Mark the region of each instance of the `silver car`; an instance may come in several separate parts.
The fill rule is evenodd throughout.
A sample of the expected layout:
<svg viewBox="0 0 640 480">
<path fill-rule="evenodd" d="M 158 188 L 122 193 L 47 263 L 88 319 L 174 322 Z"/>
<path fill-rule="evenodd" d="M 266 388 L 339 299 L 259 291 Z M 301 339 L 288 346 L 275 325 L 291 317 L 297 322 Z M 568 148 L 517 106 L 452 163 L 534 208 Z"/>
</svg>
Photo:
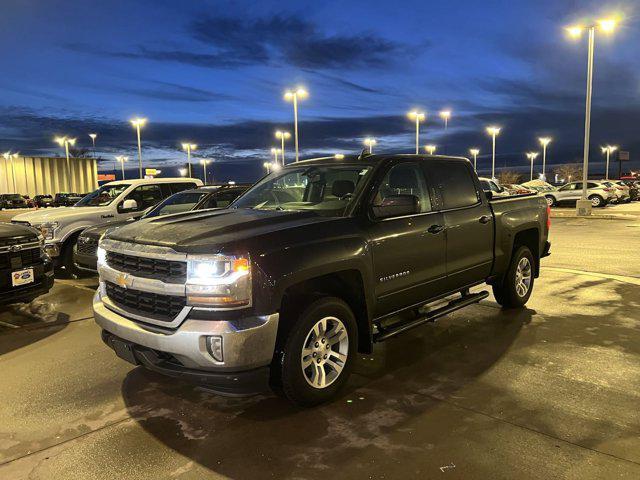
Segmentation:
<svg viewBox="0 0 640 480">
<path fill-rule="evenodd" d="M 571 182 L 559 188 L 555 191 L 547 192 L 543 192 L 549 206 L 554 206 L 563 203 L 574 203 L 581 198 L 582 192 L 583 182 Z M 616 199 L 615 189 L 607 185 L 600 181 L 590 181 L 587 182 L 587 197 L 591 202 L 593 207 L 602 207 Z"/>
</svg>

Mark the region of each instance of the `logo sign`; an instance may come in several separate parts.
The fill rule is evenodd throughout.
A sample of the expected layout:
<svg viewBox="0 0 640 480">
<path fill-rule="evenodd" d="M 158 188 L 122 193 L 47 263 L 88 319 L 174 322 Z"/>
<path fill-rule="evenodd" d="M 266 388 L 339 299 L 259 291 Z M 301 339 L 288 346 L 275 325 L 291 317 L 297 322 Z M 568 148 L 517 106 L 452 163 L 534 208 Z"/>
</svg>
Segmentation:
<svg viewBox="0 0 640 480">
<path fill-rule="evenodd" d="M 146 168 L 145 170 L 145 174 L 146 176 L 150 176 L 152 177 L 160 174 L 161 172 L 161 170 L 149 168 Z"/>
<path fill-rule="evenodd" d="M 98 181 L 115 181 L 116 177 L 115 178 L 115 174 L 98 174 Z"/>
<path fill-rule="evenodd" d="M 124 273 L 120 273 L 122 274 L 119 274 L 116 281 L 118 285 L 122 288 L 126 289 L 132 286 L 132 281 L 128 274 Z"/>
<path fill-rule="evenodd" d="M 9 251 L 12 252 L 18 252 L 22 250 L 22 245 L 13 245 L 9 247 Z"/>
<path fill-rule="evenodd" d="M 618 160 L 621 161 L 629 161 L 630 159 L 630 155 L 629 151 L 619 151 L 618 154 Z"/>
</svg>

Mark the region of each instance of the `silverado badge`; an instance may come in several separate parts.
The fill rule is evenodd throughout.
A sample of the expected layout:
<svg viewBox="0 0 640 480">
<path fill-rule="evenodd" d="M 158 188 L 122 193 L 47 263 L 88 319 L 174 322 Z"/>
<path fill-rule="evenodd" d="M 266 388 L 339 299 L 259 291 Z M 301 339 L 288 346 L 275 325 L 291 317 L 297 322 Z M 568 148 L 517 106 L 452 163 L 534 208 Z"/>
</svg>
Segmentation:
<svg viewBox="0 0 640 480">
<path fill-rule="evenodd" d="M 120 273 L 118 276 L 116 281 L 118 285 L 122 288 L 126 289 L 132 285 L 132 281 L 127 273 Z"/>
</svg>

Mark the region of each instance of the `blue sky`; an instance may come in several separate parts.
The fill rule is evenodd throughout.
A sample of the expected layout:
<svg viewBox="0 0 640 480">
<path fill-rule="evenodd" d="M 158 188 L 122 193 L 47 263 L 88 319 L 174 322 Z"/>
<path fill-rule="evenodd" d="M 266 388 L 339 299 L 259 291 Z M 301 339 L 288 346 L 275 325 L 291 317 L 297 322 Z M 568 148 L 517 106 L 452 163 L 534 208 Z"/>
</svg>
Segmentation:
<svg viewBox="0 0 640 480">
<path fill-rule="evenodd" d="M 119 153 L 135 157 L 135 135 L 126 120 L 138 114 L 150 120 L 143 133 L 144 155 L 150 166 L 182 166 L 184 156 L 178 145 L 186 139 L 201 145 L 198 154 L 214 160 L 211 169 L 219 180 L 250 180 L 258 176 L 277 128 L 292 129 L 292 107 L 281 98 L 286 87 L 302 84 L 311 94 L 300 106 L 302 156 L 361 150 L 362 139 L 370 134 L 378 139 L 377 151 L 412 152 L 412 125 L 404 115 L 414 107 L 428 111 L 421 143 L 437 143 L 440 152 L 463 155 L 474 145 L 488 155 L 491 143 L 483 128 L 491 123 L 504 127 L 498 141 L 499 165 L 526 165 L 523 152 L 538 149 L 536 136 L 554 136 L 549 152 L 550 163 L 576 162 L 581 157 L 587 41 L 568 41 L 562 27 L 579 19 L 614 12 L 623 15 L 623 22 L 613 37 L 597 37 L 592 138 L 593 161 L 602 163 L 600 144 L 619 144 L 638 159 L 640 118 L 639 13 L 635 2 L 557 1 L 353 1 L 347 2 L 155 1 L 4 0 L 0 28 L 0 51 L 5 69 L 0 78 L 1 99 L 0 148 L 30 154 L 55 154 L 54 134 L 76 135 L 84 146 L 90 145 L 89 132 L 98 132 L 98 154 L 108 160 Z M 446 136 L 437 112 L 446 107 L 454 112 Z M 489 166 L 489 157 L 481 154 L 481 167 Z"/>
</svg>

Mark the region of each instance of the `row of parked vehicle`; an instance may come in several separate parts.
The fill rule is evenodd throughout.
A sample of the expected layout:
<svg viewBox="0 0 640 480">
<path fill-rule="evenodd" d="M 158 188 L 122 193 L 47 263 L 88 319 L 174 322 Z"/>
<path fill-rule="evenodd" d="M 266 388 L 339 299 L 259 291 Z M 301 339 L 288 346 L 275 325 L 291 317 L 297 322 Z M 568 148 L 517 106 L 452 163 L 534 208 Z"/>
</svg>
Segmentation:
<svg viewBox="0 0 640 480">
<path fill-rule="evenodd" d="M 51 207 L 55 207 L 72 206 L 87 194 L 67 193 L 58 193 L 53 196 L 48 194 L 36 195 L 32 198 L 29 195 L 11 194 L 0 194 L 0 209 L 44 208 Z"/>
</svg>

